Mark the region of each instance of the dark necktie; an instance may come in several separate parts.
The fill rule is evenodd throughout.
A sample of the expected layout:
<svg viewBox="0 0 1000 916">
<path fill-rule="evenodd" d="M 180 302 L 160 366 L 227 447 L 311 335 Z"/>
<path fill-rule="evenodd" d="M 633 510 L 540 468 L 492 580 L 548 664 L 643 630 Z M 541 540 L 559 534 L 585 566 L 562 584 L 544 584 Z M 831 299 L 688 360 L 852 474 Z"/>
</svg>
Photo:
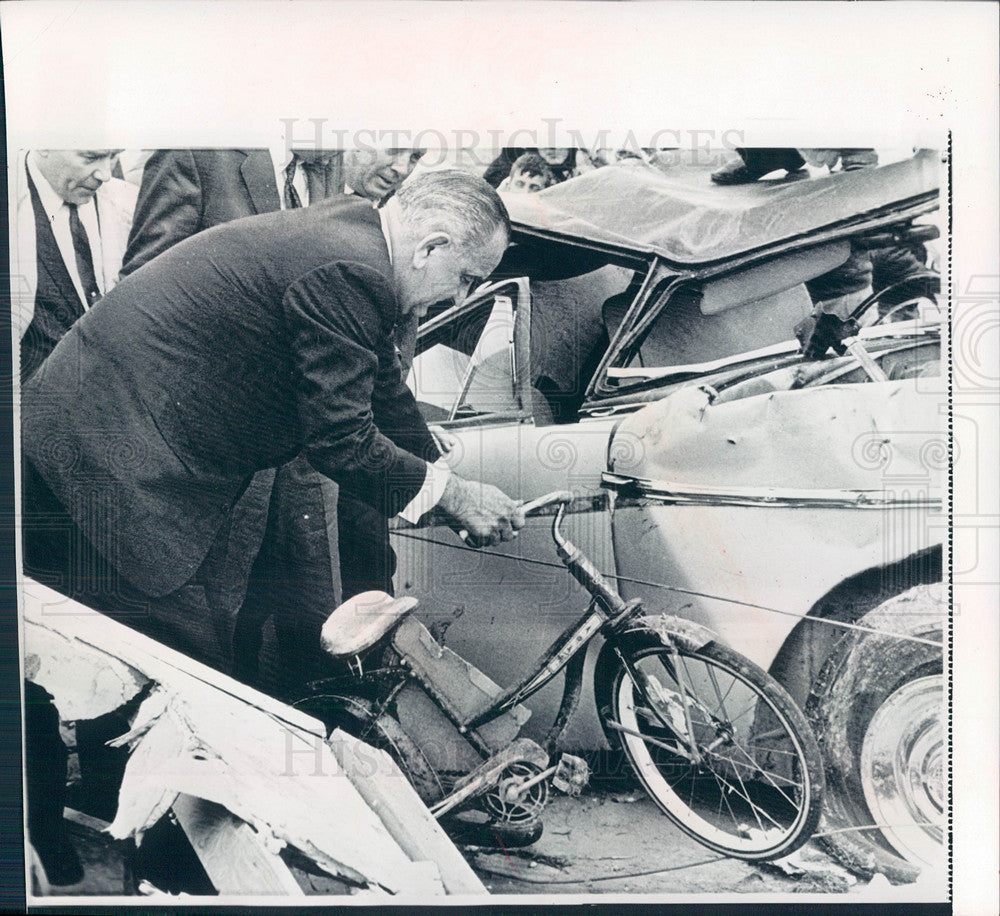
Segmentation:
<svg viewBox="0 0 1000 916">
<path fill-rule="evenodd" d="M 88 307 L 94 304 L 100 297 L 100 291 L 97 284 L 89 238 L 80 218 L 77 205 L 66 203 L 69 210 L 69 221 L 75 256 L 77 269 Z"/>
<path fill-rule="evenodd" d="M 310 205 L 327 197 L 327 164 L 322 161 L 303 161 L 302 166 L 306 176 Z"/>
<path fill-rule="evenodd" d="M 284 196 L 286 209 L 293 209 L 303 206 L 301 199 L 293 183 L 296 168 L 301 167 L 305 175 L 310 204 L 326 198 L 336 183 L 336 178 L 332 173 L 335 167 L 334 162 L 323 159 L 311 159 L 295 155 L 285 170 Z"/>
<path fill-rule="evenodd" d="M 301 200 L 293 182 L 298 161 L 296 157 L 293 157 L 285 169 L 284 200 L 286 209 L 302 208 Z"/>
</svg>

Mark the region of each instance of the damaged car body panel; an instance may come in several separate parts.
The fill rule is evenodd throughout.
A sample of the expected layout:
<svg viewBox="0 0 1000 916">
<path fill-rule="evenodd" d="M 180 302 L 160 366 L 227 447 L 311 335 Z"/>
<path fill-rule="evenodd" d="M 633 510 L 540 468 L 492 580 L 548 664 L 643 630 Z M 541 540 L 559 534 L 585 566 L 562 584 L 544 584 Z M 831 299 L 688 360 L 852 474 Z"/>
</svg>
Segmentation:
<svg viewBox="0 0 1000 916">
<path fill-rule="evenodd" d="M 912 378 L 878 384 L 839 384 L 772 392 L 726 401 L 706 385 L 687 388 L 626 418 L 617 430 L 611 446 L 613 467 L 604 480 L 618 491 L 613 523 L 615 551 L 624 594 L 669 607 L 714 629 L 757 663 L 767 668 L 802 615 L 841 582 L 860 571 L 879 565 L 888 566 L 940 544 L 946 447 L 943 436 L 935 434 L 947 401 L 939 379 Z M 654 563 L 658 580 L 684 590 L 671 596 L 631 583 L 647 578 Z M 802 684 L 792 693 L 804 701 L 808 685 Z"/>
</svg>

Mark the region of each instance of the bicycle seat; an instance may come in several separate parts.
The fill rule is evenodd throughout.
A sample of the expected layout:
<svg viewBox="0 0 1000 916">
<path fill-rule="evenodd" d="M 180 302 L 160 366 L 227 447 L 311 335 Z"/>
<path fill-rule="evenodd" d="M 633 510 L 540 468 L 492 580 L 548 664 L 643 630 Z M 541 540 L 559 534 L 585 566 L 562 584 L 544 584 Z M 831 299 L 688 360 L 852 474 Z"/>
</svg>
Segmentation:
<svg viewBox="0 0 1000 916">
<path fill-rule="evenodd" d="M 321 633 L 321 644 L 324 651 L 334 657 L 342 657 L 356 655 L 375 644 L 419 602 L 413 597 L 394 598 L 381 591 L 369 591 L 358 594 L 335 609 L 324 624 Z"/>
</svg>

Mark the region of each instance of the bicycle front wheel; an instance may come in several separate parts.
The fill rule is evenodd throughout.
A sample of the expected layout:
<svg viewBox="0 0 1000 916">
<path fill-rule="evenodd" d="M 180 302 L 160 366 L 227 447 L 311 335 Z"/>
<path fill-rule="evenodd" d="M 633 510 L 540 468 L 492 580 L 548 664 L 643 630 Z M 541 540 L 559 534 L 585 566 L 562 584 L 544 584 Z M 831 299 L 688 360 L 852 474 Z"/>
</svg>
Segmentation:
<svg viewBox="0 0 1000 916">
<path fill-rule="evenodd" d="M 620 748 L 651 798 L 680 829 L 710 849 L 744 860 L 767 860 L 787 855 L 805 843 L 816 829 L 821 813 L 824 776 L 819 749 L 806 719 L 785 690 L 760 668 L 726 647 L 712 641 L 697 650 L 668 647 L 658 635 L 646 630 L 631 633 L 603 647 L 595 674 L 595 692 L 602 723 L 612 748 Z"/>
</svg>

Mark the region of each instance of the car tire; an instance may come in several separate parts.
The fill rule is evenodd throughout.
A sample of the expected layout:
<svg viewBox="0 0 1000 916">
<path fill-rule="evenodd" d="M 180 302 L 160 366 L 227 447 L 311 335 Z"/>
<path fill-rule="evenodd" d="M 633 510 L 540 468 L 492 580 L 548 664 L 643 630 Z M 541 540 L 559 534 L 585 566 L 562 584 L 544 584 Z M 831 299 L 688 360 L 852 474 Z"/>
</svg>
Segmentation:
<svg viewBox="0 0 1000 916">
<path fill-rule="evenodd" d="M 826 802 L 820 836 L 827 849 L 841 864 L 866 878 L 880 871 L 893 883 L 912 883 L 927 865 L 941 866 L 945 858 L 946 787 L 945 771 L 947 764 L 942 638 L 945 610 L 943 584 L 919 585 L 880 604 L 857 622 L 867 630 L 885 631 L 885 635 L 852 630 L 837 644 L 814 683 L 806 710 L 823 752 L 826 771 Z M 899 639 L 894 633 L 925 640 Z"/>
</svg>

